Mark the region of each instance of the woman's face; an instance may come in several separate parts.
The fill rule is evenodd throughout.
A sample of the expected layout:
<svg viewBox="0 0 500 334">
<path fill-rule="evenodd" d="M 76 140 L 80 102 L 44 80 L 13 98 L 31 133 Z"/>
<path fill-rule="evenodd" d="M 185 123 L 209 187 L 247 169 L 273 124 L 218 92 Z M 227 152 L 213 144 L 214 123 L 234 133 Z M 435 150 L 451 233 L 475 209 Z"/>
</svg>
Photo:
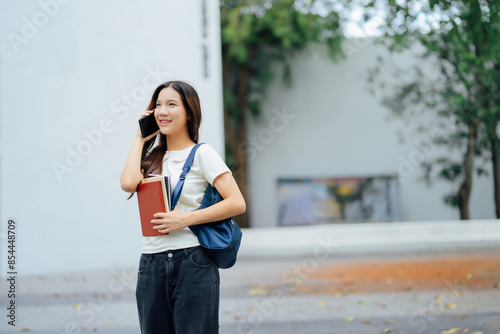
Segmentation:
<svg viewBox="0 0 500 334">
<path fill-rule="evenodd" d="M 155 112 L 155 117 L 161 133 L 165 135 L 171 135 L 179 132 L 180 131 L 187 131 L 186 121 L 187 123 L 187 115 L 180 95 L 176 90 L 171 87 L 167 87 L 160 91 L 156 104 Z"/>
</svg>

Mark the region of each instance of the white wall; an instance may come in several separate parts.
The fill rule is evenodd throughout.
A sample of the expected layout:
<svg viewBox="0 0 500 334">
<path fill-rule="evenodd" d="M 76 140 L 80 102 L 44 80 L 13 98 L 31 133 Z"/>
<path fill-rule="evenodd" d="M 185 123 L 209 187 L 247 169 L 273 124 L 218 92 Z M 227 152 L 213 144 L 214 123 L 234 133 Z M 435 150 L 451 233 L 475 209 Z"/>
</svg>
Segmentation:
<svg viewBox="0 0 500 334">
<path fill-rule="evenodd" d="M 126 202 L 128 195 L 120 189 L 119 179 L 136 130 L 138 115 L 148 106 L 151 95 L 158 84 L 171 79 L 187 80 L 194 84 L 201 98 L 204 117 L 201 130 L 201 140 L 211 143 L 223 156 L 224 150 L 223 140 L 219 9 L 217 0 L 176 1 L 172 0 L 154 0 L 143 2 L 128 0 L 98 1 L 41 0 L 29 1 L 1 2 L 0 106 L 1 116 L 1 188 L 2 274 L 5 272 L 7 218 L 13 218 L 17 224 L 18 274 L 23 275 L 137 264 L 140 252 L 141 238 L 136 196 Z M 53 164 L 66 165 L 65 173 L 56 173 Z M 70 151 L 80 152 L 80 158 L 70 157 Z M 205 71 L 203 47 L 206 51 L 207 66 Z M 206 26 L 203 22 L 203 6 L 206 10 Z"/>
<path fill-rule="evenodd" d="M 368 45 L 364 42 L 351 41 L 350 55 L 345 61 L 334 63 L 317 51 L 300 54 L 291 63 L 294 79 L 292 89 L 285 88 L 278 76 L 268 91 L 268 97 L 263 106 L 263 115 L 259 121 L 252 121 L 249 130 L 249 171 L 251 200 L 250 204 L 251 226 L 257 227 L 277 226 L 277 181 L 279 177 L 323 177 L 368 176 L 382 174 L 399 174 L 401 181 L 400 187 L 401 195 L 402 215 L 403 221 L 444 220 L 459 219 L 458 210 L 445 206 L 442 200 L 443 195 L 456 189 L 449 184 L 439 181 L 428 189 L 420 179 L 422 172 L 418 164 L 413 165 L 409 162 L 418 159 L 419 147 L 416 143 L 420 140 L 430 140 L 429 135 L 418 135 L 412 130 L 417 121 L 433 131 L 436 127 L 436 120 L 427 116 L 413 120 L 411 127 L 397 119 L 387 119 L 391 112 L 381 105 L 379 97 L 372 96 L 367 89 L 368 71 L 376 65 L 378 54 L 385 58 L 385 66 L 382 70 L 382 79 L 390 82 L 391 64 L 395 63 L 404 68 L 418 64 L 408 53 L 392 57 L 379 46 Z M 470 210 L 473 219 L 494 218 L 493 191 L 491 178 L 474 179 Z M 423 152 L 426 158 L 438 157 L 445 149 L 432 145 Z M 426 64 L 421 64 L 424 71 L 433 72 L 432 68 Z M 403 144 L 399 144 L 399 131 L 405 139 Z M 403 167 L 405 159 L 413 170 Z M 288 115 L 285 121 L 282 120 L 284 112 Z"/>
</svg>

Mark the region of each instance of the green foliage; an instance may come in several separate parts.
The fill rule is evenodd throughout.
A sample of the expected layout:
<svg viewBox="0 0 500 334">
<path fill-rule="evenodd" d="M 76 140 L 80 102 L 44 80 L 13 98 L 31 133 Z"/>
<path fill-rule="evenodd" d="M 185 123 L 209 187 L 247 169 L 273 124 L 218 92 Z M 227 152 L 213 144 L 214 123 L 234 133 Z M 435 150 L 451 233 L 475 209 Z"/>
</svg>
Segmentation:
<svg viewBox="0 0 500 334">
<path fill-rule="evenodd" d="M 425 110 L 437 114 L 448 126 L 447 136 L 440 141 L 436 141 L 436 145 L 446 145 L 451 148 L 459 148 L 463 155 L 472 131 L 478 130 L 478 138 L 473 154 L 477 157 L 483 157 L 492 149 L 500 151 L 500 142 L 491 144 L 492 133 L 500 119 L 500 44 L 497 39 L 500 34 L 500 0 L 477 1 L 467 0 L 412 0 L 408 1 L 388 0 L 387 5 L 375 6 L 381 2 L 375 1 L 366 2 L 366 13 L 373 18 L 381 7 L 386 17 L 385 24 L 380 27 L 385 33 L 385 43 L 390 51 L 397 52 L 409 49 L 419 42 L 426 50 L 421 56 L 423 61 L 433 62 L 439 71 L 432 79 L 415 70 L 412 81 L 402 84 L 395 95 L 384 98 L 384 103 L 392 109 L 395 115 L 401 116 Z M 431 180 L 431 172 L 437 167 L 436 177 L 453 183 L 460 182 L 465 176 L 464 161 L 450 161 L 448 156 L 424 163 L 423 167 L 427 181 Z M 445 203 L 456 207 L 458 198 L 454 195 L 445 197 Z M 475 169 L 477 175 L 485 175 L 486 171 L 481 166 Z"/>
<path fill-rule="evenodd" d="M 277 69 L 273 64 L 282 64 L 282 78 L 287 86 L 291 86 L 293 79 L 289 61 L 296 52 L 305 49 L 312 44 L 322 44 L 326 46 L 329 54 L 333 59 L 340 59 L 343 55 L 341 46 L 343 38 L 339 14 L 332 9 L 330 1 L 305 1 L 283 0 L 268 1 L 260 0 L 235 1 L 225 0 L 220 2 L 221 16 L 221 32 L 223 57 L 226 94 L 233 94 L 233 99 L 225 98 L 227 110 L 233 118 L 244 115 L 246 110 L 240 110 L 242 105 L 257 117 L 260 113 L 260 105 L 272 80 Z M 238 104 L 233 103 L 236 99 L 241 98 L 239 90 L 242 84 L 241 80 L 248 80 L 246 95 L 248 100 Z M 314 8 L 319 5 L 327 11 L 327 15 L 320 15 L 314 12 Z M 248 77 L 241 77 L 243 68 L 249 71 Z"/>
<path fill-rule="evenodd" d="M 444 202 L 451 207 L 456 208 L 458 208 L 458 197 L 456 193 L 451 193 L 453 194 L 449 194 L 444 197 Z"/>
<path fill-rule="evenodd" d="M 291 86 L 293 80 L 290 60 L 296 52 L 303 50 L 313 44 L 325 45 L 329 55 L 334 60 L 343 57 L 341 46 L 343 37 L 338 9 L 343 0 L 332 2 L 328 0 L 240 0 L 220 0 L 221 24 L 221 35 L 223 70 L 224 114 L 226 145 L 226 158 L 233 170 L 238 171 L 233 173 L 244 197 L 248 200 L 247 192 L 246 149 L 248 144 L 246 134 L 246 122 L 248 114 L 258 117 L 261 113 L 261 104 L 278 69 L 279 64 L 282 68 L 282 79 L 287 86 Z M 243 214 L 239 226 L 248 227 L 248 217 Z"/>
</svg>

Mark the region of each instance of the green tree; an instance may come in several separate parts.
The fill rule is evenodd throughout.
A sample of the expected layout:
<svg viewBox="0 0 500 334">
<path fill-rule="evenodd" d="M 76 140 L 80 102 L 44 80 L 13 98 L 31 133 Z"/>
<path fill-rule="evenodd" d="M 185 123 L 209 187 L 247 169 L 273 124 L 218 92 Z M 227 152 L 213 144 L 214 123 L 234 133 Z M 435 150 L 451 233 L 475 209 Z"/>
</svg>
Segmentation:
<svg viewBox="0 0 500 334">
<path fill-rule="evenodd" d="M 459 182 L 458 191 L 445 197 L 446 203 L 459 208 L 461 219 L 469 219 L 469 201 L 472 188 L 474 171 L 479 175 L 485 174 L 483 166 L 474 167 L 478 157 L 491 157 L 495 193 L 496 215 L 500 219 L 500 143 L 497 131 L 500 114 L 500 96 L 498 92 L 500 80 L 500 45 L 496 39 L 500 33 L 499 14 L 500 0 L 470 1 L 466 0 L 440 1 L 436 0 L 416 1 L 402 1 L 390 0 L 385 5 L 372 1 L 366 4 L 366 20 L 385 12 L 385 24 L 379 27 L 387 37 L 382 39 L 393 53 L 406 50 L 419 43 L 424 47 L 425 51 L 421 56 L 424 61 L 436 61 L 438 73 L 431 78 L 423 74 L 418 67 L 413 72 L 413 81 L 400 85 L 396 94 L 385 98 L 387 103 L 397 114 L 404 114 L 415 109 L 419 106 L 452 124 L 452 131 L 436 138 L 435 143 L 462 150 L 463 158 L 458 162 L 447 156 L 424 162 L 426 177 L 430 180 L 434 167 L 439 166 L 438 177 L 453 182 Z"/>
<path fill-rule="evenodd" d="M 283 66 L 283 79 L 289 87 L 292 82 L 292 73 L 289 61 L 295 52 L 305 49 L 313 43 L 326 45 L 330 56 L 335 60 L 343 55 L 341 46 L 343 37 L 341 29 L 341 20 L 338 11 L 340 3 L 333 4 L 329 1 L 313 1 L 277 0 L 273 1 L 255 0 L 242 1 L 220 0 L 223 72 L 224 113 L 227 159 L 233 170 L 234 175 L 246 200 L 248 201 L 247 186 L 247 120 L 249 115 L 258 116 L 261 112 L 261 105 L 268 87 L 274 77 L 275 63 Z M 241 227 L 249 227 L 248 213 L 238 218 Z"/>
</svg>

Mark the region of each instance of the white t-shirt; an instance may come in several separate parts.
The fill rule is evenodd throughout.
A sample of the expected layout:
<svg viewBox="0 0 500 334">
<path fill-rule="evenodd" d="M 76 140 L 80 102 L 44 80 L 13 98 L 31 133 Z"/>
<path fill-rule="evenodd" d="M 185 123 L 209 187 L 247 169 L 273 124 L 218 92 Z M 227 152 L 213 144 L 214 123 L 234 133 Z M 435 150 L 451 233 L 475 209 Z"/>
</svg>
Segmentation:
<svg viewBox="0 0 500 334">
<path fill-rule="evenodd" d="M 197 151 L 192 166 L 185 179 L 183 189 L 177 204 L 176 208 L 185 213 L 197 210 L 201 204 L 208 183 L 212 184 L 216 177 L 230 170 L 214 148 L 206 144 L 202 144 Z M 161 236 L 143 237 L 142 253 L 156 253 L 171 250 L 192 247 L 200 245 L 196 236 L 187 226 L 186 228 Z M 167 151 L 164 157 L 162 171 L 163 175 L 169 175 L 171 179 L 173 191 L 179 180 L 180 175 L 185 162 L 194 145 L 183 150 L 173 151 Z"/>
</svg>

